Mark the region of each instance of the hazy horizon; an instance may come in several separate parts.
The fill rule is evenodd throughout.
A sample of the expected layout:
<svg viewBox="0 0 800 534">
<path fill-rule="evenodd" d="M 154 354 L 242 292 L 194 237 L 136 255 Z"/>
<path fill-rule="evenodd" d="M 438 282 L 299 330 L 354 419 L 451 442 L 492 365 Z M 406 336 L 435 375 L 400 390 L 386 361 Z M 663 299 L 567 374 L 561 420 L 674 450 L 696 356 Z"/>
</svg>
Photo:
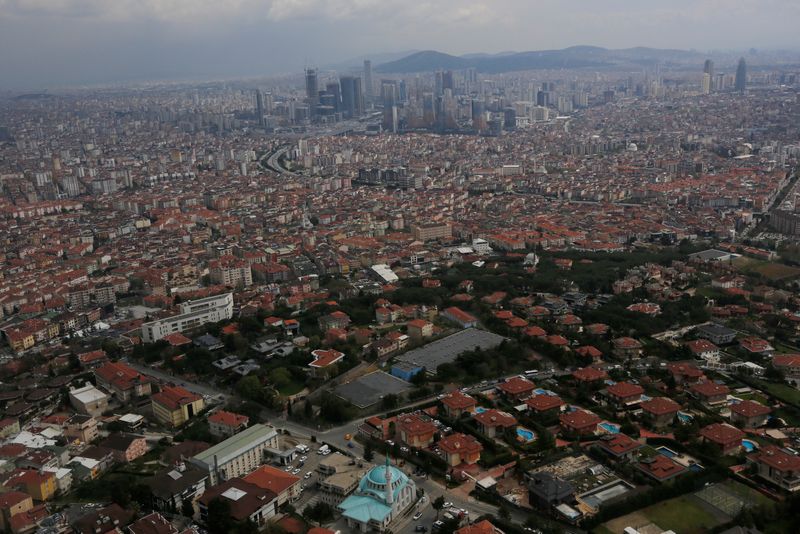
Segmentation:
<svg viewBox="0 0 800 534">
<path fill-rule="evenodd" d="M 0 0 L 0 47 L 7 52 L 0 56 L 0 88 L 13 90 L 163 80 L 195 80 L 258 77 L 301 71 L 304 66 L 339 64 L 351 58 L 409 50 L 435 50 L 455 55 L 553 49 L 585 44 L 610 48 L 646 47 L 702 50 L 797 49 L 792 37 L 796 20 L 800 20 L 800 4 L 786 0 L 739 1 L 735 5 L 723 0 L 675 1 L 661 8 L 627 0 L 564 3 L 549 0 L 533 3 L 523 0 L 447 0 L 410 3 L 394 0 L 66 0 Z"/>
</svg>

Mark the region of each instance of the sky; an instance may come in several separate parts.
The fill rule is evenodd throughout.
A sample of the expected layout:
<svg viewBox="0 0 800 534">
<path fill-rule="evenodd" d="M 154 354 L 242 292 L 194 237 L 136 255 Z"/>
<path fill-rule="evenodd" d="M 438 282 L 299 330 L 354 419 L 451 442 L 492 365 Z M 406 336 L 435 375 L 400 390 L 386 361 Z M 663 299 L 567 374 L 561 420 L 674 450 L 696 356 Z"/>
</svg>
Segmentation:
<svg viewBox="0 0 800 534">
<path fill-rule="evenodd" d="M 248 0 L 0 0 L 0 89 L 32 89 L 155 80 L 216 79 L 265 76 L 300 71 L 305 67 L 331 64 L 357 56 L 414 49 L 431 49 L 453 54 L 553 49 L 576 45 L 590 45 L 618 48 L 642 46 L 704 50 L 797 48 L 796 24 L 800 17 L 800 0 Z"/>
</svg>

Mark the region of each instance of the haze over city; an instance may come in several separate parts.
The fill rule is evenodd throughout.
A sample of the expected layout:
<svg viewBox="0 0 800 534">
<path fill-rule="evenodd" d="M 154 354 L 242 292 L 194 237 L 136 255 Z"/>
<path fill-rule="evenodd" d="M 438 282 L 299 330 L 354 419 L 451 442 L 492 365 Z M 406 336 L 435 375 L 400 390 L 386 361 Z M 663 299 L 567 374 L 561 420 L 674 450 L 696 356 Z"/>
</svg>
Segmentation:
<svg viewBox="0 0 800 534">
<path fill-rule="evenodd" d="M 411 2 L 392 0 L 1 0 L 0 7 L 1 88 L 29 89 L 114 82 L 252 77 L 286 73 L 308 65 L 322 66 L 372 54 L 433 49 L 452 54 L 539 50 L 581 45 L 623 48 L 639 46 L 704 50 L 797 49 L 795 21 L 800 19 L 800 4 L 791 0 L 745 1 L 703 0 L 680 0 L 657 4 L 630 0 L 593 1 L 453 0 Z"/>
<path fill-rule="evenodd" d="M 797 534 L 800 484 L 800 53 L 795 39 L 800 3 L 787 1 L 471 0 L 0 0 L 0 533 L 35 534 Z"/>
</svg>

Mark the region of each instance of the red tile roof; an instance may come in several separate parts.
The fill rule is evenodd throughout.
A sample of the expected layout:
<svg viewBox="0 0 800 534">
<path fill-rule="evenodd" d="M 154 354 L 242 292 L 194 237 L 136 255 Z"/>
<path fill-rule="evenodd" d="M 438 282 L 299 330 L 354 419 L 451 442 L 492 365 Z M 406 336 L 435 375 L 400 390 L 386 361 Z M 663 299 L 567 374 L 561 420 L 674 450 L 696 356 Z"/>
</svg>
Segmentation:
<svg viewBox="0 0 800 534">
<path fill-rule="evenodd" d="M 685 471 L 687 469 L 661 454 L 657 454 L 649 458 L 641 460 L 637 465 L 641 469 L 655 478 L 661 480 L 668 479 Z"/>
<path fill-rule="evenodd" d="M 160 392 L 152 396 L 152 399 L 156 402 L 164 406 L 171 410 L 175 410 L 180 407 L 194 402 L 203 398 L 202 397 L 189 391 L 182 387 L 176 386 L 166 387 Z"/>
<path fill-rule="evenodd" d="M 560 408 L 564 403 L 560 397 L 551 395 L 541 394 L 539 395 L 535 395 L 526 400 L 526 404 L 532 409 L 539 412 Z"/>
<path fill-rule="evenodd" d="M 300 480 L 300 477 L 268 465 L 263 465 L 245 476 L 244 480 L 261 488 L 269 490 L 279 496 L 284 491 Z"/>
<path fill-rule="evenodd" d="M 498 387 L 507 394 L 514 395 L 525 393 L 535 389 L 534 383 L 523 378 L 515 376 L 498 385 Z"/>
<path fill-rule="evenodd" d="M 730 390 L 725 384 L 718 384 L 712 381 L 707 381 L 696 384 L 691 387 L 691 390 L 704 397 L 714 397 L 728 394 Z"/>
<path fill-rule="evenodd" d="M 643 444 L 622 433 L 617 433 L 613 434 L 607 434 L 603 436 L 598 440 L 597 445 L 611 453 L 618 456 L 640 448 Z"/>
<path fill-rule="evenodd" d="M 605 379 L 609 376 L 604 370 L 593 367 L 586 367 L 575 370 L 571 375 L 576 379 L 580 381 L 586 382 L 590 382 Z"/>
<path fill-rule="evenodd" d="M 624 399 L 635 396 L 640 396 L 645 390 L 639 385 L 626 382 L 617 382 L 607 388 L 608 393 L 619 399 Z"/>
<path fill-rule="evenodd" d="M 680 408 L 680 404 L 669 398 L 665 397 L 656 397 L 649 400 L 642 402 L 639 406 L 645 411 L 657 416 L 672 413 L 676 413 Z"/>
<path fill-rule="evenodd" d="M 477 453 L 483 450 L 482 445 L 473 436 L 460 433 L 455 433 L 442 438 L 438 443 L 439 448 L 443 451 L 449 454 L 460 453 Z"/>
<path fill-rule="evenodd" d="M 507 428 L 517 424 L 517 420 L 511 415 L 502 411 L 494 409 L 490 409 L 475 415 L 474 418 L 479 424 L 485 427 L 498 427 Z"/>
<path fill-rule="evenodd" d="M 750 458 L 767 465 L 772 468 L 782 472 L 792 472 L 796 473 L 800 472 L 800 456 L 792 454 L 774 445 L 764 445 L 760 450 L 750 456 Z"/>
<path fill-rule="evenodd" d="M 317 349 L 311 352 L 315 360 L 308 364 L 310 367 L 321 368 L 334 364 L 344 358 L 344 353 L 338 351 L 334 349 L 322 350 L 324 349 Z"/>
<path fill-rule="evenodd" d="M 246 416 L 223 410 L 220 410 L 215 412 L 208 417 L 208 421 L 234 428 L 238 427 L 241 425 L 247 425 L 250 419 Z"/>
<path fill-rule="evenodd" d="M 719 423 L 713 423 L 700 430 L 700 435 L 705 438 L 718 444 L 722 445 L 737 441 L 741 441 L 741 439 L 745 437 L 745 433 L 731 425 Z"/>
<path fill-rule="evenodd" d="M 730 411 L 744 417 L 751 417 L 767 415 L 773 411 L 769 407 L 751 400 L 744 400 L 744 401 L 734 404 L 729 407 Z"/>
<path fill-rule="evenodd" d="M 442 403 L 452 409 L 463 409 L 476 406 L 477 402 L 474 398 L 457 390 L 442 398 Z"/>
<path fill-rule="evenodd" d="M 590 412 L 583 410 L 577 410 L 565 413 L 560 415 L 560 422 L 566 426 L 576 428 L 583 428 L 591 426 L 595 426 L 601 421 L 598 416 Z"/>
</svg>

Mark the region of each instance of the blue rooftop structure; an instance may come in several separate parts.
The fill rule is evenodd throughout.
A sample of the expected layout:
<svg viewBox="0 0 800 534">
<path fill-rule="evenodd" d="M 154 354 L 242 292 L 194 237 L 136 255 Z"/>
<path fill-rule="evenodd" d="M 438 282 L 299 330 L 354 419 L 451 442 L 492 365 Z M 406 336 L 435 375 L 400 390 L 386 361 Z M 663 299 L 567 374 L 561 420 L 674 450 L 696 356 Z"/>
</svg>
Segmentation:
<svg viewBox="0 0 800 534">
<path fill-rule="evenodd" d="M 416 496 L 416 486 L 400 469 L 390 464 L 388 457 L 384 466 L 376 466 L 369 470 L 361 480 L 356 491 L 338 506 L 350 527 L 357 527 L 363 532 L 370 530 L 375 530 L 383 531 L 397 514 L 409 507 L 413 502 Z"/>
</svg>

